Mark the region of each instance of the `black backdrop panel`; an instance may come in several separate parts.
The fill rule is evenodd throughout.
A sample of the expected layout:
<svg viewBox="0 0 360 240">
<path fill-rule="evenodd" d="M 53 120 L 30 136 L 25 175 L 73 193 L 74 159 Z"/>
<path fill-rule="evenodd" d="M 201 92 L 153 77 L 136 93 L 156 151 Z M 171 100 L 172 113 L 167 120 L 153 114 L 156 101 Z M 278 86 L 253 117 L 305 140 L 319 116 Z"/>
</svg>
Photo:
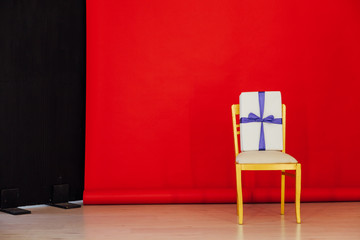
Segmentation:
<svg viewBox="0 0 360 240">
<path fill-rule="evenodd" d="M 70 200 L 82 199 L 84 181 L 85 85 L 85 0 L 0 0 L 0 136 L 0 189 L 18 188 L 20 195 L 19 201 L 21 205 L 27 205 L 49 202 L 52 184 L 70 184 Z"/>
</svg>

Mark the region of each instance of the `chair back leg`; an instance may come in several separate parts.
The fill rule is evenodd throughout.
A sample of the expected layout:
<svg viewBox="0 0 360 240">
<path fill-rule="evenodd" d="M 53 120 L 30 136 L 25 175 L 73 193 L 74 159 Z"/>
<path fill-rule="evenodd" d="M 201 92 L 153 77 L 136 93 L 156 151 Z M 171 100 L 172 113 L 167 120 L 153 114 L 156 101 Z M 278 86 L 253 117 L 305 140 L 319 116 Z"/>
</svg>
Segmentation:
<svg viewBox="0 0 360 240">
<path fill-rule="evenodd" d="M 297 164 L 296 169 L 296 190 L 295 201 L 296 219 L 297 223 L 301 223 L 300 212 L 300 201 L 301 183 L 301 164 Z"/>
<path fill-rule="evenodd" d="M 281 215 L 284 215 L 284 211 L 285 195 L 285 170 L 282 170 L 281 179 Z"/>
</svg>

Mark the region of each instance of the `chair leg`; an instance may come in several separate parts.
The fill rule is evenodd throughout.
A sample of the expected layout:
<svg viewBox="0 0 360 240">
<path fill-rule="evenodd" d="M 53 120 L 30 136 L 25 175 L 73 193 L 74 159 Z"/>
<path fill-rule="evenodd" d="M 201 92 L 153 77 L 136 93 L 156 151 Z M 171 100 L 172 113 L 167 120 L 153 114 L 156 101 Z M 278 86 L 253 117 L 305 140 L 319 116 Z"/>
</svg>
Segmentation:
<svg viewBox="0 0 360 240">
<path fill-rule="evenodd" d="M 296 171 L 296 190 L 295 201 L 296 219 L 297 223 L 301 223 L 300 212 L 300 201 L 301 183 L 301 164 L 297 164 Z"/>
<path fill-rule="evenodd" d="M 237 208 L 236 211 L 238 217 L 239 215 L 239 199 L 238 194 L 236 194 L 237 200 L 236 204 Z M 238 173 L 238 168 L 236 163 L 235 165 L 236 171 L 236 177 Z M 238 184 L 236 179 L 236 181 L 236 187 Z"/>
<path fill-rule="evenodd" d="M 243 205 L 242 190 L 241 173 L 241 166 L 240 164 L 236 164 L 236 173 L 237 191 L 237 211 L 239 218 L 239 224 L 243 224 Z"/>
<path fill-rule="evenodd" d="M 281 215 L 284 215 L 284 211 L 285 195 L 285 170 L 282 170 L 281 177 Z"/>
<path fill-rule="evenodd" d="M 238 217 L 239 214 L 239 209 L 238 196 L 237 199 L 237 210 L 236 211 Z"/>
</svg>

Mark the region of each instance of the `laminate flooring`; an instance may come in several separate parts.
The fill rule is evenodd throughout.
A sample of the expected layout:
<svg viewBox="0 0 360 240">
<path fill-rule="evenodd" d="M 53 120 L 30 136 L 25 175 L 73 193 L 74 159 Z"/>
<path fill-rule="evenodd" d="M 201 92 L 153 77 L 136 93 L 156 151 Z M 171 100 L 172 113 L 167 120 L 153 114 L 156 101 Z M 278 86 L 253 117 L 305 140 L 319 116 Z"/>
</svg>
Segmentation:
<svg viewBox="0 0 360 240">
<path fill-rule="evenodd" d="M 301 203 L 301 210 L 302 224 L 296 224 L 294 203 L 285 204 L 285 215 L 280 215 L 280 204 L 244 204 L 244 225 L 237 225 L 236 204 L 191 204 L 157 205 L 85 205 L 80 208 L 67 210 L 41 205 L 24 208 L 32 211 L 32 214 L 17 216 L 0 213 L 0 240 L 27 239 L 72 239 L 111 240 L 115 239 L 128 240 L 136 239 L 163 240 L 196 239 L 217 240 L 254 239 L 258 240 L 267 239 L 338 239 L 342 240 L 349 239 L 360 240 L 360 202 L 331 202 L 327 203 Z"/>
</svg>

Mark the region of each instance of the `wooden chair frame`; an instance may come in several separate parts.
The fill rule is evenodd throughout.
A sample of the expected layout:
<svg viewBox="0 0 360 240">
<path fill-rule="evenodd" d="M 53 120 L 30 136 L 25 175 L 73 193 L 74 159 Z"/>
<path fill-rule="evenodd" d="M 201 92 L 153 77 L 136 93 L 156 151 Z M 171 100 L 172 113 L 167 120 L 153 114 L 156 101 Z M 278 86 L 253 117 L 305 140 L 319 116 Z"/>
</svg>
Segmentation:
<svg viewBox="0 0 360 240">
<path fill-rule="evenodd" d="M 242 185 L 242 178 L 241 180 L 242 171 L 251 170 L 281 170 L 281 215 L 285 214 L 284 213 L 285 191 L 285 176 L 294 177 L 296 181 L 295 202 L 296 222 L 301 224 L 300 213 L 300 203 L 301 181 L 301 163 L 285 163 L 263 164 L 238 164 L 235 160 L 236 168 L 237 194 L 237 213 L 239 217 L 239 224 L 243 224 L 243 208 Z M 232 116 L 233 128 L 235 151 L 235 159 L 239 152 L 239 144 L 240 124 L 237 124 L 237 119 L 240 112 L 239 104 L 235 104 L 231 106 L 232 112 Z M 286 153 L 285 152 L 286 120 L 286 108 L 285 104 L 282 104 L 282 116 L 283 144 L 283 148 L 282 152 Z M 287 170 L 295 170 L 295 174 L 284 172 Z"/>
</svg>

